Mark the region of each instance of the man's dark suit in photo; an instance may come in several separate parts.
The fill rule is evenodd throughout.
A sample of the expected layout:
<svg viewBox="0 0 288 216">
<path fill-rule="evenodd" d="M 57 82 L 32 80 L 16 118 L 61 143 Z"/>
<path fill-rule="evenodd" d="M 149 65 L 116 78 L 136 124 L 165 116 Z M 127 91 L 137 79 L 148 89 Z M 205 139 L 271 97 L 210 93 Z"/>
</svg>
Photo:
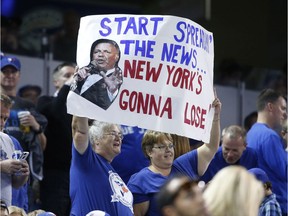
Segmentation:
<svg viewBox="0 0 288 216">
<path fill-rule="evenodd" d="M 113 102 L 119 93 L 119 89 L 123 82 L 122 71 L 118 66 L 118 64 L 120 57 L 120 50 L 118 44 L 114 41 L 107 39 L 99 39 L 94 42 L 91 47 L 90 54 L 90 64 L 78 70 L 74 77 L 75 79 L 75 85 L 71 89 L 75 92 L 79 94 L 86 99 L 95 104 L 103 109 L 107 110 Z"/>
</svg>

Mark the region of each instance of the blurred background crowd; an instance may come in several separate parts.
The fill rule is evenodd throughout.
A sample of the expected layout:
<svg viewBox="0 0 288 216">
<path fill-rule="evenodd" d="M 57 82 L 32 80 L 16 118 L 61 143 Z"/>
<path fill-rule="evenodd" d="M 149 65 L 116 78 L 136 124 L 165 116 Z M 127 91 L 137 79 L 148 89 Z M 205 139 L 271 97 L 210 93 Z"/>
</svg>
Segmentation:
<svg viewBox="0 0 288 216">
<path fill-rule="evenodd" d="M 219 166 L 242 165 L 248 169 L 254 167 L 255 153 L 246 146 L 246 134 L 234 137 L 232 128 L 243 126 L 248 132 L 257 119 L 264 124 L 262 110 L 256 110 L 256 97 L 262 89 L 269 88 L 285 97 L 276 97 L 274 114 L 266 121 L 277 122 L 270 127 L 280 140 L 276 144 L 280 157 L 275 150 L 269 149 L 265 152 L 273 152 L 266 161 L 276 166 L 268 169 L 281 177 L 281 185 L 287 183 L 287 176 L 283 181 L 281 171 L 287 172 L 287 151 L 287 1 L 281 0 L 228 1 L 196 0 L 43 0 L 1 0 L 1 98 L 4 94 L 10 97 L 11 112 L 16 119 L 9 117 L 10 122 L 17 122 L 17 127 L 8 121 L 4 130 L 4 117 L 2 124 L 2 137 L 10 128 L 20 130 L 20 121 L 16 114 L 21 110 L 30 110 L 29 121 L 30 132 L 16 139 L 26 141 L 26 136 L 34 135 L 33 143 L 37 143 L 40 162 L 31 160 L 30 169 L 32 171 L 31 165 L 38 164 L 42 172 L 40 178 L 34 178 L 13 194 L 19 195 L 12 199 L 12 204 L 23 201 L 31 216 L 37 214 L 33 211 L 39 208 L 55 213 L 43 212 L 43 215 L 70 215 L 70 199 L 69 195 L 72 131 L 71 126 L 72 116 L 67 113 L 66 102 L 76 65 L 77 40 L 80 18 L 87 15 L 110 14 L 134 14 L 173 15 L 187 18 L 199 24 L 212 33 L 214 38 L 214 83 L 217 88 L 217 94 L 223 105 L 215 123 L 221 121 L 222 136 L 220 143 L 225 151 L 220 147 L 217 151 L 217 156 L 213 159 L 210 171 Z M 122 155 L 114 159 L 112 164 L 126 184 L 132 174 L 147 166 L 149 161 L 142 155 L 141 143 L 145 129 L 122 125 L 123 136 Z M 199 141 L 176 136 L 172 138 L 175 144 L 150 146 L 157 153 L 175 152 L 175 159 L 183 153 L 206 145 Z M 194 183 L 180 178 L 178 191 L 172 197 L 171 202 L 184 196 L 177 196 L 184 193 L 191 194 L 187 187 L 196 188 Z M 238 198 L 238 194 L 231 188 L 234 184 L 233 179 L 227 179 L 224 172 L 225 180 L 231 184 L 222 184 Z M 226 151 L 233 152 L 232 162 L 225 162 L 221 154 Z M 218 194 L 219 188 L 215 182 L 216 196 L 222 205 L 227 193 L 222 193 L 225 197 Z M 259 203 L 243 200 L 243 206 L 248 210 L 247 203 L 258 209 Z M 253 194 L 245 182 L 239 190 Z M 244 208 L 239 206 L 238 215 L 253 215 L 243 213 Z M 1 202 L 1 208 L 14 212 Z M 234 142 L 226 138 L 231 131 Z M 109 134 L 117 140 L 122 138 L 118 135 Z M 37 152 L 24 145 L 30 153 Z M 164 192 L 163 198 L 170 197 Z M 233 199 L 227 200 L 231 202 L 234 210 Z M 260 156 L 267 155 L 257 151 Z M 277 188 L 278 181 L 272 186 Z M 239 180 L 235 178 L 237 185 Z M 191 202 L 187 202 L 191 208 Z M 244 171 L 243 176 L 247 176 Z"/>
<path fill-rule="evenodd" d="M 287 93 L 287 1 L 283 0 L 275 1 L 270 0 L 266 1 L 262 0 L 233 2 L 226 0 L 219 2 L 196 0 L 123 0 L 119 1 L 115 0 L 98 1 L 90 0 L 44 0 L 40 1 L 24 0 L 1 0 L 1 52 L 43 58 L 47 52 L 51 59 L 58 61 L 76 61 L 77 36 L 80 18 L 87 15 L 108 14 L 153 14 L 174 15 L 188 18 L 200 24 L 209 31 L 213 32 L 215 41 L 215 67 L 214 72 L 216 84 L 236 87 L 243 81 L 247 89 L 258 90 L 268 87 Z"/>
</svg>

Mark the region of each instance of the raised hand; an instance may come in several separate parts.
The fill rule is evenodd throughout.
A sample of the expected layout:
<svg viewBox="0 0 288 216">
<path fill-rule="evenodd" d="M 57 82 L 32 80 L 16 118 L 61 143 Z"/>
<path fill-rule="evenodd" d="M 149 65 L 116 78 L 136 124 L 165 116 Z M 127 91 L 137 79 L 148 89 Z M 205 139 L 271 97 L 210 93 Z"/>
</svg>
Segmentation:
<svg viewBox="0 0 288 216">
<path fill-rule="evenodd" d="M 88 76 L 92 74 L 88 73 L 91 71 L 91 68 L 84 66 L 86 67 L 83 67 L 79 69 L 77 66 L 76 71 L 76 72 L 73 76 L 73 78 L 77 81 L 81 81 L 83 80 Z"/>
<path fill-rule="evenodd" d="M 221 111 L 222 104 L 220 100 L 217 96 L 216 90 L 214 87 L 214 94 L 215 98 L 212 104 L 212 107 L 215 108 L 215 112 L 214 115 L 219 115 Z"/>
<path fill-rule="evenodd" d="M 106 72 L 100 72 L 100 75 L 103 77 L 104 81 L 108 88 L 109 92 L 113 94 L 119 88 L 123 82 L 123 77 L 121 69 L 117 68 L 116 69 L 112 74 L 113 75 L 108 76 L 104 73 Z"/>
</svg>

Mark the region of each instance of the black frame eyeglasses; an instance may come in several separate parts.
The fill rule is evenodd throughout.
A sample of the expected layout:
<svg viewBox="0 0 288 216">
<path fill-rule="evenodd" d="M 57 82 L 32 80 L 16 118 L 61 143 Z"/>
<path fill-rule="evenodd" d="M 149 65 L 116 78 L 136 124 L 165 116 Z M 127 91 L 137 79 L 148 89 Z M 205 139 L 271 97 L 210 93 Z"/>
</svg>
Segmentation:
<svg viewBox="0 0 288 216">
<path fill-rule="evenodd" d="M 170 150 L 175 148 L 175 145 L 172 143 L 171 143 L 167 145 L 162 144 L 158 146 L 154 146 L 151 148 L 156 148 L 160 150 L 161 151 Z"/>
</svg>

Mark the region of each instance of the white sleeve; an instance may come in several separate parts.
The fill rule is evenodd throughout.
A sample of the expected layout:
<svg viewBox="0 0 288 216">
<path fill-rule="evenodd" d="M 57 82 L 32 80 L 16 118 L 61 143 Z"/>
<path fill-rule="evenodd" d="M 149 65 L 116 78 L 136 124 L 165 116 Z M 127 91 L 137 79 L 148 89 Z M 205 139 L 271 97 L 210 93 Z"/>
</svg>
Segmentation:
<svg viewBox="0 0 288 216">
<path fill-rule="evenodd" d="M 118 93 L 118 89 L 113 93 L 109 92 L 108 87 L 107 90 L 108 96 L 111 102 L 114 100 Z"/>
</svg>

